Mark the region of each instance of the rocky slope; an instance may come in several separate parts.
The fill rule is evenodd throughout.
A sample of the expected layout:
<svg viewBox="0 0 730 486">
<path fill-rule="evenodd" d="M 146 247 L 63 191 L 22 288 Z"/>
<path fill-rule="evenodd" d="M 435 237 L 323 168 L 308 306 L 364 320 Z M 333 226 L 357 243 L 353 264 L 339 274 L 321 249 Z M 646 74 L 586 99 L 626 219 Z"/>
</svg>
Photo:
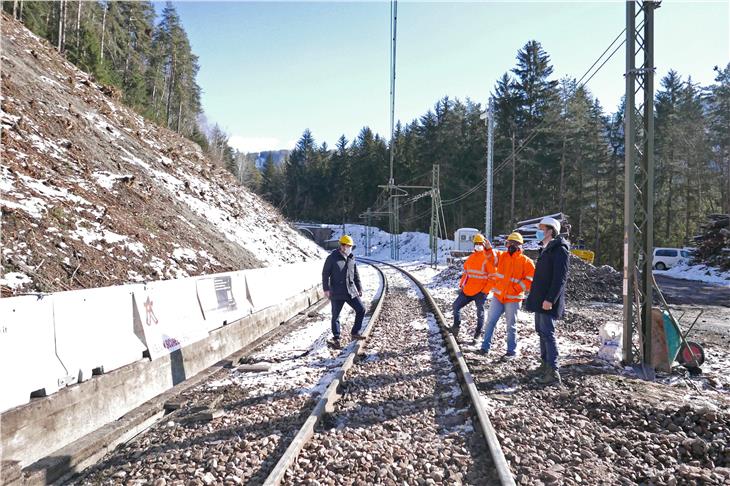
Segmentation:
<svg viewBox="0 0 730 486">
<path fill-rule="evenodd" d="M 115 90 L 102 86 L 63 58 L 46 42 L 3 14 L 2 21 L 2 134 L 0 192 L 2 215 L 2 294 L 7 295 L 36 291 L 46 292 L 172 278 L 293 262 L 322 257 L 323 251 L 291 227 L 274 208 L 239 185 L 228 172 L 207 160 L 198 146 L 171 131 L 153 125 L 117 100 Z"/>
</svg>

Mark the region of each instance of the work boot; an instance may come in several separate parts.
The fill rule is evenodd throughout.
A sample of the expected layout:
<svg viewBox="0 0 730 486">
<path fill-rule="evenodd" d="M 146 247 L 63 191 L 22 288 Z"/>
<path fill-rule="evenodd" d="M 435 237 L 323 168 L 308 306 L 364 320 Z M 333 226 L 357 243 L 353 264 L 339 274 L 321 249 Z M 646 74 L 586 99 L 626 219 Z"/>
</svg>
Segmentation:
<svg viewBox="0 0 730 486">
<path fill-rule="evenodd" d="M 332 338 L 329 342 L 329 344 L 332 348 L 337 349 L 341 349 L 342 347 L 339 337 L 335 337 L 337 338 Z"/>
<path fill-rule="evenodd" d="M 562 381 L 558 370 L 548 366 L 544 374 L 535 379 L 535 382 L 542 385 L 555 384 L 562 385 Z"/>
<path fill-rule="evenodd" d="M 450 330 L 451 333 L 455 338 L 458 337 L 460 326 L 454 325 L 453 325 Z"/>
<path fill-rule="evenodd" d="M 539 377 L 545 374 L 546 371 L 548 367 L 548 365 L 545 361 L 541 360 L 541 363 L 539 367 L 528 372 L 528 374 L 534 377 Z"/>
</svg>

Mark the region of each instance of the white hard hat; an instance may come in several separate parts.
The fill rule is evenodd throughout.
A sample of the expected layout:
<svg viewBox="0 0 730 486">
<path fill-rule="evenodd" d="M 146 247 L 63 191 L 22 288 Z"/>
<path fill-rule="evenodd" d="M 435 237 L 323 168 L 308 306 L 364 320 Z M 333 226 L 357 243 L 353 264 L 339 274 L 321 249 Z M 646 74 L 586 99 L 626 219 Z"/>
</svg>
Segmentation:
<svg viewBox="0 0 730 486">
<path fill-rule="evenodd" d="M 560 234 L 561 225 L 559 221 L 554 218 L 550 217 L 545 217 L 540 221 L 539 225 L 543 225 L 550 226 L 554 228 L 556 232 L 556 234 Z"/>
</svg>

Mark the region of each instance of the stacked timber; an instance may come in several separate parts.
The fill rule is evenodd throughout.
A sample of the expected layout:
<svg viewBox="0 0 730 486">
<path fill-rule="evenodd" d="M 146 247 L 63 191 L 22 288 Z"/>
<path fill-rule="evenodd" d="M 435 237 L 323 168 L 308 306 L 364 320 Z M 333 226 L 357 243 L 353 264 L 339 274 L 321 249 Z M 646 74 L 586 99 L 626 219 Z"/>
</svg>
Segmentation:
<svg viewBox="0 0 730 486">
<path fill-rule="evenodd" d="M 707 220 L 700 228 L 700 234 L 694 237 L 695 244 L 697 248 L 694 257 L 696 263 L 718 267 L 723 270 L 730 270 L 730 214 L 710 214 Z"/>
</svg>

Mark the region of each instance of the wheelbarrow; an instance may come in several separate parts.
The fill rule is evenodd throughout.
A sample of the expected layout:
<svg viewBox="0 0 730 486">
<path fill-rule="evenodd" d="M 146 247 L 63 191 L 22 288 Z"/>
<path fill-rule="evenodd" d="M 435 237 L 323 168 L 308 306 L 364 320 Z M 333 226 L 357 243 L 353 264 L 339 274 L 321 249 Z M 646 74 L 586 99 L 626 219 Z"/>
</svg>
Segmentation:
<svg viewBox="0 0 730 486">
<path fill-rule="evenodd" d="M 658 291 L 656 294 L 660 301 L 663 318 L 663 322 L 668 350 L 669 363 L 676 361 L 681 365 L 692 371 L 697 369 L 705 362 L 705 354 L 703 348 L 699 343 L 687 340 L 689 334 L 703 313 L 702 308 L 695 318 L 693 322 L 684 333 L 680 326 L 680 321 L 685 316 L 684 312 L 679 319 L 675 319 L 660 289 L 654 279 L 654 286 Z"/>
</svg>

